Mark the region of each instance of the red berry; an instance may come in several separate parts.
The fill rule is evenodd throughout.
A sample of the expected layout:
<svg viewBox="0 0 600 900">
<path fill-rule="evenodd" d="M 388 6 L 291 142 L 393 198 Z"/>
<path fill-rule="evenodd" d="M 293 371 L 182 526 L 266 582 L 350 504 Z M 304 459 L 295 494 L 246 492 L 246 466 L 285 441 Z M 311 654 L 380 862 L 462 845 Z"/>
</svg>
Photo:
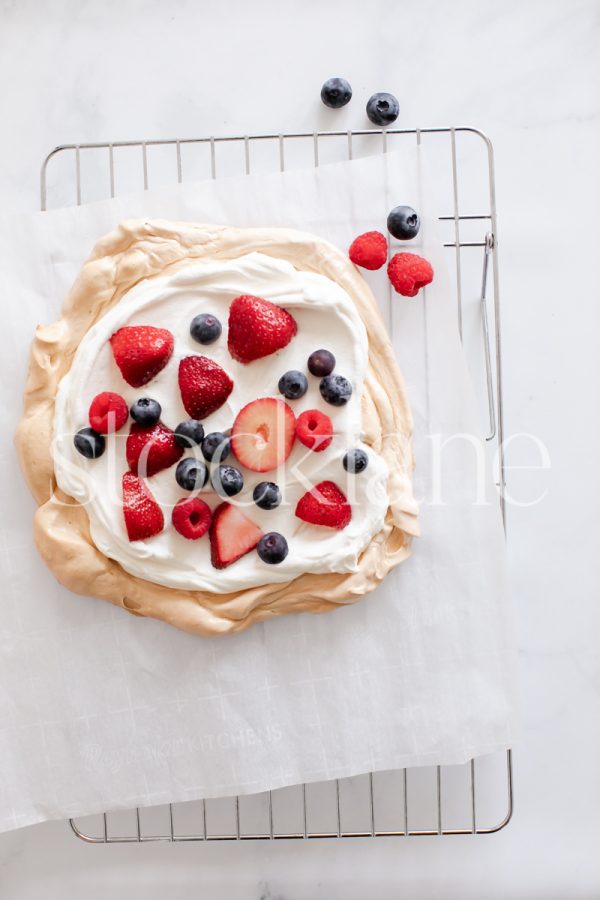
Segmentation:
<svg viewBox="0 0 600 900">
<path fill-rule="evenodd" d="M 123 504 L 123 513 L 129 541 L 143 540 L 160 533 L 164 527 L 164 518 L 160 507 L 147 486 L 138 476 L 131 473 L 124 473 L 122 480 Z"/>
<path fill-rule="evenodd" d="M 296 320 L 284 309 L 262 298 L 250 295 L 242 295 L 233 300 L 229 312 L 228 349 L 233 358 L 244 364 L 269 355 L 287 346 L 297 332 Z"/>
<path fill-rule="evenodd" d="M 196 355 L 183 358 L 179 365 L 179 384 L 183 404 L 186 411 L 193 419 L 200 420 L 206 417 L 220 408 L 232 392 L 234 384 L 228 375 L 216 361 L 204 356 Z"/>
<path fill-rule="evenodd" d="M 418 255 L 406 252 L 399 252 L 393 256 L 388 265 L 387 270 L 388 276 L 396 292 L 407 297 L 414 297 L 422 287 L 430 283 L 433 279 L 434 272 L 432 267 L 428 261 Z"/>
<path fill-rule="evenodd" d="M 129 415 L 128 407 L 124 399 L 119 395 L 113 392 L 102 392 L 93 399 L 89 409 L 89 424 L 97 432 L 104 434 L 112 433 L 121 429 L 127 420 Z"/>
<path fill-rule="evenodd" d="M 356 238 L 352 243 L 349 249 L 349 255 L 350 259 L 354 264 L 370 270 L 376 270 L 382 267 L 386 263 L 388 252 L 387 240 L 381 232 L 375 231 L 371 231 L 363 234 Z"/>
<path fill-rule="evenodd" d="M 323 481 L 302 496 L 296 506 L 295 515 L 301 519 L 311 524 L 324 526 L 340 530 L 344 528 L 350 523 L 352 516 L 351 508 L 346 498 L 336 484 L 330 481 Z"/>
<path fill-rule="evenodd" d="M 196 540 L 202 537 L 209 530 L 212 514 L 209 505 L 199 498 L 183 498 L 176 503 L 172 512 L 172 523 L 177 532 L 187 539 Z"/>
<path fill-rule="evenodd" d="M 333 435 L 333 426 L 330 417 L 318 410 L 314 409 L 305 411 L 298 416 L 296 423 L 296 436 L 303 445 L 316 452 L 320 452 L 324 450 L 331 444 Z"/>
<path fill-rule="evenodd" d="M 126 444 L 126 456 L 129 467 L 133 473 L 147 476 L 151 476 L 162 470 L 171 466 L 179 460 L 185 451 L 177 444 L 174 433 L 159 421 L 155 425 L 148 427 L 136 423 L 132 424 Z"/>
<path fill-rule="evenodd" d="M 238 461 L 253 472 L 266 472 L 276 468 L 288 458 L 291 452 L 295 438 L 295 416 L 289 405 L 282 400 L 273 398 L 264 398 L 253 401 L 242 408 L 235 420 L 231 432 L 231 448 Z"/>
<path fill-rule="evenodd" d="M 165 329 L 148 326 L 127 326 L 121 328 L 111 336 L 110 342 L 114 358 L 125 381 L 133 387 L 141 387 L 153 379 L 167 364 L 173 352 L 174 342 L 172 333 Z"/>
<path fill-rule="evenodd" d="M 212 565 L 218 569 L 227 567 L 255 548 L 258 544 L 263 534 L 261 529 L 238 508 L 225 501 L 215 509 L 210 528 L 211 558 Z"/>
</svg>

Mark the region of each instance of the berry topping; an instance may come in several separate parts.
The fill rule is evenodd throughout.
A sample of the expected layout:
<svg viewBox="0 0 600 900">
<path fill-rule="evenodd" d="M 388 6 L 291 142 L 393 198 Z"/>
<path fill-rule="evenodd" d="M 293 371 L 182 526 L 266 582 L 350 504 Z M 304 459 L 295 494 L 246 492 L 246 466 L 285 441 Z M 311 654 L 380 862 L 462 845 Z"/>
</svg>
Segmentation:
<svg viewBox="0 0 600 900">
<path fill-rule="evenodd" d="M 104 453 L 105 447 L 105 439 L 103 435 L 96 432 L 93 428 L 85 427 L 78 432 L 74 437 L 74 445 L 78 452 L 83 456 L 89 459 L 95 459 L 99 457 Z"/>
<path fill-rule="evenodd" d="M 220 465 L 212 471 L 211 478 L 211 483 L 215 491 L 221 496 L 233 496 L 240 493 L 243 488 L 244 484 L 243 476 L 237 468 L 227 465 Z"/>
<path fill-rule="evenodd" d="M 333 374 L 322 378 L 319 387 L 322 398 L 327 402 L 335 406 L 342 406 L 346 404 L 350 398 L 352 393 L 352 387 L 349 381 L 343 376 Z"/>
<path fill-rule="evenodd" d="M 289 548 L 286 539 L 280 534 L 276 532 L 271 532 L 264 535 L 260 540 L 257 546 L 257 551 L 259 556 L 262 561 L 268 564 L 279 564 L 287 557 Z"/>
<path fill-rule="evenodd" d="M 211 560 L 213 566 L 218 569 L 222 569 L 230 565 L 255 548 L 262 536 L 262 530 L 238 508 L 224 501 L 214 511 L 210 528 Z"/>
<path fill-rule="evenodd" d="M 346 471 L 352 474 L 358 474 L 364 471 L 368 465 L 368 455 L 363 449 L 351 449 L 343 456 L 343 466 Z"/>
<path fill-rule="evenodd" d="M 329 108 L 337 109 L 346 105 L 350 100 L 352 96 L 352 89 L 349 83 L 346 79 L 338 77 L 332 77 L 325 82 L 321 89 L 321 101 Z"/>
<path fill-rule="evenodd" d="M 306 377 L 302 372 L 295 370 L 291 370 L 282 375 L 278 383 L 279 392 L 288 399 L 293 400 L 301 398 L 306 392 L 308 388 L 308 382 Z"/>
<path fill-rule="evenodd" d="M 147 539 L 161 532 L 164 526 L 164 520 L 163 513 L 146 484 L 137 476 L 131 473 L 124 473 L 122 480 L 123 502 L 123 512 L 129 541 L 135 541 Z"/>
<path fill-rule="evenodd" d="M 315 376 L 320 377 L 328 375 L 334 370 L 336 363 L 335 355 L 326 349 L 320 349 L 315 351 L 309 356 L 307 365 L 310 373 Z"/>
<path fill-rule="evenodd" d="M 204 501 L 198 498 L 183 498 L 176 503 L 172 511 L 172 523 L 176 531 L 185 538 L 189 540 L 196 540 L 200 538 L 208 531 L 212 516 L 210 508 Z"/>
<path fill-rule="evenodd" d="M 336 484 L 330 481 L 323 481 L 302 496 L 298 502 L 295 512 L 296 516 L 306 522 L 316 525 L 320 525 L 340 530 L 344 528 L 350 523 L 352 516 L 351 508 L 346 498 Z"/>
<path fill-rule="evenodd" d="M 270 510 L 279 506 L 281 502 L 282 498 L 281 492 L 277 484 L 270 482 L 260 482 L 255 487 L 253 491 L 253 500 L 258 507 L 265 510 Z"/>
<path fill-rule="evenodd" d="M 151 381 L 167 364 L 172 354 L 174 345 L 173 336 L 169 330 L 147 326 L 126 326 L 114 333 L 110 339 L 114 359 L 125 381 L 133 387 L 139 388 Z"/>
<path fill-rule="evenodd" d="M 174 433 L 177 444 L 185 449 L 196 445 L 200 445 L 204 438 L 204 429 L 201 423 L 194 419 L 190 419 L 179 424 L 176 428 Z"/>
<path fill-rule="evenodd" d="M 186 411 L 192 418 L 203 419 L 221 407 L 233 390 L 233 382 L 219 364 L 209 357 L 199 356 L 189 356 L 181 360 L 179 367 L 179 383 L 183 404 Z"/>
<path fill-rule="evenodd" d="M 250 295 L 243 295 L 234 299 L 230 307 L 229 318 L 228 349 L 233 358 L 244 364 L 269 355 L 287 346 L 297 332 L 297 325 L 295 320 L 287 311 L 264 299 Z"/>
<path fill-rule="evenodd" d="M 397 119 L 399 112 L 399 104 L 397 99 L 394 95 L 384 92 L 380 92 L 372 95 L 367 102 L 366 110 L 368 118 L 373 124 L 384 127 L 391 124 Z"/>
<path fill-rule="evenodd" d="M 190 325 L 190 333 L 193 339 L 199 343 L 205 345 L 213 344 L 221 335 L 222 331 L 222 325 L 216 316 L 209 314 L 200 314 L 193 319 Z"/>
<path fill-rule="evenodd" d="M 201 446 L 202 454 L 207 461 L 224 462 L 229 455 L 231 448 L 230 440 L 227 436 L 220 432 L 210 432 L 203 440 Z"/>
<path fill-rule="evenodd" d="M 291 409 L 283 400 L 272 398 L 266 398 L 253 401 L 242 408 L 235 420 L 231 433 L 231 446 L 234 454 L 240 463 L 253 472 L 266 472 L 276 468 L 287 459 L 291 452 L 295 437 L 295 416 Z"/>
<path fill-rule="evenodd" d="M 190 491 L 200 490 L 206 483 L 208 479 L 208 470 L 203 461 L 193 458 L 183 458 L 178 464 L 175 473 L 176 482 L 185 490 Z"/>
<path fill-rule="evenodd" d="M 99 394 L 93 399 L 89 411 L 89 420 L 91 428 L 96 432 L 102 434 L 112 433 L 120 430 L 128 419 L 129 413 L 125 400 L 118 394 L 111 392 L 104 392 Z"/>
<path fill-rule="evenodd" d="M 126 456 L 129 467 L 133 473 L 145 476 L 151 476 L 162 470 L 171 466 L 181 458 L 183 450 L 175 441 L 174 433 L 159 421 L 154 426 L 148 427 L 135 423 L 131 426 L 130 431 L 126 444 Z"/>
<path fill-rule="evenodd" d="M 349 258 L 354 264 L 369 270 L 376 270 L 381 268 L 386 263 L 388 252 L 387 240 L 381 232 L 375 231 L 371 231 L 358 236 L 351 244 L 349 250 Z"/>
<path fill-rule="evenodd" d="M 430 283 L 433 279 L 433 269 L 429 262 L 418 255 L 406 252 L 401 252 L 394 255 L 390 261 L 387 268 L 388 276 L 396 292 L 407 297 L 414 297 L 422 287 Z"/>
<path fill-rule="evenodd" d="M 402 205 L 394 208 L 389 214 L 387 220 L 387 229 L 393 237 L 399 240 L 409 240 L 413 238 L 418 234 L 420 227 L 420 218 L 416 211 L 411 207 Z"/>
<path fill-rule="evenodd" d="M 301 413 L 296 422 L 296 436 L 301 443 L 308 448 L 317 452 L 323 451 L 331 444 L 333 437 L 333 426 L 330 417 L 318 410 L 314 409 Z"/>
<path fill-rule="evenodd" d="M 130 409 L 131 415 L 135 422 L 146 427 L 154 425 L 160 418 L 162 410 L 161 405 L 153 399 L 144 397 L 137 400 Z"/>
</svg>

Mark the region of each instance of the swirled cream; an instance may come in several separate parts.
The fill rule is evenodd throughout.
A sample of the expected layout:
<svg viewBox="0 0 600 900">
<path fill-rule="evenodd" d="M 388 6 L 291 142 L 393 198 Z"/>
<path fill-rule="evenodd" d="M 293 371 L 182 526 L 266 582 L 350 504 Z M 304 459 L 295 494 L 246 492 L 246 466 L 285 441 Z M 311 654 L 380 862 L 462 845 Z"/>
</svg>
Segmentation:
<svg viewBox="0 0 600 900">
<path fill-rule="evenodd" d="M 87 332 L 74 357 L 70 370 L 60 383 L 55 406 L 53 457 L 58 487 L 87 508 L 92 539 L 99 550 L 134 576 L 173 588 L 226 593 L 271 582 L 286 582 L 305 573 L 348 573 L 357 571 L 359 556 L 383 524 L 388 505 L 387 466 L 381 457 L 361 443 L 361 400 L 367 367 L 368 343 L 365 328 L 349 296 L 338 284 L 321 274 L 296 270 L 291 264 L 256 252 L 233 260 L 198 261 L 137 284 Z M 188 542 L 170 524 L 170 510 L 186 493 L 176 484 L 174 466 L 148 478 L 149 488 L 164 511 L 165 531 L 146 541 L 128 542 L 122 511 L 121 478 L 127 468 L 125 446 L 129 426 L 108 437 L 106 453 L 97 460 L 86 460 L 74 449 L 73 434 L 86 425 L 90 401 L 101 391 L 116 391 L 131 405 L 139 396 L 151 396 L 162 405 L 162 420 L 170 429 L 189 417 L 183 407 L 178 385 L 178 365 L 181 358 L 198 353 L 214 358 L 234 380 L 234 388 L 225 405 L 204 420 L 205 433 L 229 430 L 240 408 L 256 398 L 278 395 L 279 376 L 292 368 L 305 371 L 308 355 L 322 346 L 332 351 L 337 359 L 336 371 L 352 381 L 353 396 L 345 407 L 328 406 L 319 395 L 319 379 L 309 375 L 309 389 L 302 399 L 289 402 L 295 414 L 317 407 L 332 417 L 335 435 L 328 449 L 315 454 L 297 441 L 288 460 L 276 471 L 260 474 L 243 469 L 244 491 L 229 501 L 237 505 L 264 530 L 282 532 L 289 544 L 289 556 L 279 565 L 266 565 L 253 551 L 222 571 L 211 565 L 209 537 Z M 233 297 L 246 293 L 259 295 L 289 310 L 298 323 L 298 334 L 282 351 L 244 366 L 231 358 L 227 349 L 228 310 Z M 112 356 L 108 338 L 124 325 L 153 325 L 171 330 L 175 340 L 174 354 L 166 367 L 143 389 L 132 388 L 123 380 Z M 352 505 L 352 521 L 341 531 L 305 524 L 294 516 L 295 505 L 305 491 L 324 479 L 336 482 Z M 191 319 L 201 311 L 216 314 L 223 326 L 223 334 L 215 344 L 205 347 L 192 340 L 189 330 Z M 261 510 L 252 501 L 253 486 L 266 479 L 279 483 L 284 502 L 275 510 Z M 359 475 L 346 474 L 341 461 L 348 448 L 361 446 L 369 453 L 369 467 Z M 223 500 L 212 491 L 209 482 L 199 495 L 213 508 Z"/>
</svg>

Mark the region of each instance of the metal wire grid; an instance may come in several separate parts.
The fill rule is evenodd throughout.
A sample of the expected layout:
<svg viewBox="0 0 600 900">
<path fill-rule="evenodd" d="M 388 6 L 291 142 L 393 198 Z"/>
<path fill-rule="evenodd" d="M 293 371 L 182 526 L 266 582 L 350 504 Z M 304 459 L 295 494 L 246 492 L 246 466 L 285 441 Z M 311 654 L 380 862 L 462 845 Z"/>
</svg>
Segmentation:
<svg viewBox="0 0 600 900">
<path fill-rule="evenodd" d="M 88 831 L 71 818 L 70 825 L 76 837 L 90 843 L 143 843 L 153 841 L 182 842 L 236 840 L 316 839 L 321 838 L 492 834 L 507 826 L 513 811 L 513 776 L 511 750 L 506 751 L 501 768 L 490 771 L 481 760 L 472 760 L 463 766 L 437 766 L 386 773 L 368 773 L 361 799 L 355 790 L 360 779 L 343 779 L 319 785 L 302 785 L 248 798 L 234 797 L 218 801 L 200 801 L 200 809 L 194 809 L 195 823 L 188 834 L 177 826 L 178 813 L 198 804 L 169 804 L 162 809 L 163 823 L 146 828 L 147 811 L 136 808 L 127 828 L 116 834 L 110 826 L 117 813 L 104 813 Z M 289 146 L 299 143 L 310 146 L 313 165 L 320 165 L 323 145 L 345 142 L 345 159 L 355 158 L 357 140 L 366 141 L 369 146 L 361 145 L 369 153 L 392 149 L 392 141 L 449 141 L 452 210 L 438 217 L 452 233 L 444 245 L 453 253 L 456 275 L 457 324 L 462 338 L 464 302 L 464 248 L 483 248 L 483 262 L 478 296 L 485 368 L 485 390 L 489 421 L 486 440 L 494 445 L 497 463 L 497 482 L 502 518 L 505 523 L 505 492 L 503 446 L 502 367 L 494 160 L 492 143 L 479 129 L 461 126 L 436 128 L 338 131 L 68 144 L 55 148 L 44 161 L 41 172 L 41 209 L 47 210 L 50 184 L 48 170 L 53 160 L 70 158 L 67 173 L 62 175 L 62 184 L 75 194 L 65 201 L 83 203 L 85 182 L 81 162 L 90 151 L 102 152 L 106 198 L 116 196 L 116 160 L 121 150 L 139 150 L 144 190 L 150 188 L 149 153 L 155 148 L 175 150 L 168 179 L 184 182 L 183 150 L 208 147 L 210 177 L 217 178 L 218 148 L 231 144 L 243 148 L 243 172 L 251 174 L 251 148 L 268 145 L 276 147 L 279 171 L 285 171 Z M 484 212 L 460 212 L 458 139 L 464 134 L 480 139 L 487 173 Z M 278 795 L 295 790 L 299 813 L 296 827 L 277 828 L 276 806 Z M 480 798 L 491 793 L 504 797 L 500 813 L 491 824 L 481 824 Z M 231 828 L 210 829 L 211 805 L 228 803 Z M 323 810 L 328 804 L 322 802 L 333 784 L 334 796 L 329 801 L 331 825 L 310 827 L 312 808 Z M 394 809 L 395 822 L 378 825 L 378 808 L 383 805 L 381 784 Z M 261 802 L 262 810 L 255 810 L 254 827 L 243 827 L 242 808 L 254 799 Z M 421 805 L 429 805 L 430 822 L 415 826 L 410 821 Z M 466 820 L 456 827 L 448 823 L 452 816 L 451 805 L 462 806 Z M 361 822 L 346 828 L 342 799 L 349 793 L 351 818 Z M 491 323 L 488 308 L 488 274 L 491 262 L 492 310 Z M 464 229 L 483 228 L 469 240 L 463 237 Z M 97 168 L 93 180 L 97 195 L 99 175 Z M 309 799 L 308 793 L 317 790 L 323 796 Z M 395 780 L 393 787 L 385 782 L 392 776 Z M 256 827 L 262 816 L 264 828 Z M 448 798 L 444 789 L 450 787 Z"/>
</svg>

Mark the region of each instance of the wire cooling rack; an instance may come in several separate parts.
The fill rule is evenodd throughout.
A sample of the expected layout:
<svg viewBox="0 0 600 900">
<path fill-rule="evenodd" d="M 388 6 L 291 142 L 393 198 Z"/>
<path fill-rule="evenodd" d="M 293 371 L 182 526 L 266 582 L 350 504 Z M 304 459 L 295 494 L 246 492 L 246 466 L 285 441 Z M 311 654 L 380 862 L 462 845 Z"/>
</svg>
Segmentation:
<svg viewBox="0 0 600 900">
<path fill-rule="evenodd" d="M 455 277 L 455 295 L 458 326 L 486 422 L 483 436 L 495 461 L 498 492 L 503 521 L 505 516 L 500 320 L 494 158 L 490 138 L 470 126 L 437 128 L 340 131 L 69 144 L 56 147 L 44 161 L 41 173 L 41 210 L 104 199 L 128 192 L 217 176 L 298 168 L 394 150 L 409 143 L 425 144 L 439 180 L 440 225 Z M 75 835 L 88 843 L 121 843 L 125 842 L 302 839 L 361 837 L 490 834 L 500 831 L 511 819 L 513 808 L 512 754 L 510 750 L 454 766 L 436 766 L 376 773 L 328 782 L 296 786 L 256 795 L 197 801 L 108 813 L 69 821 Z"/>
</svg>

